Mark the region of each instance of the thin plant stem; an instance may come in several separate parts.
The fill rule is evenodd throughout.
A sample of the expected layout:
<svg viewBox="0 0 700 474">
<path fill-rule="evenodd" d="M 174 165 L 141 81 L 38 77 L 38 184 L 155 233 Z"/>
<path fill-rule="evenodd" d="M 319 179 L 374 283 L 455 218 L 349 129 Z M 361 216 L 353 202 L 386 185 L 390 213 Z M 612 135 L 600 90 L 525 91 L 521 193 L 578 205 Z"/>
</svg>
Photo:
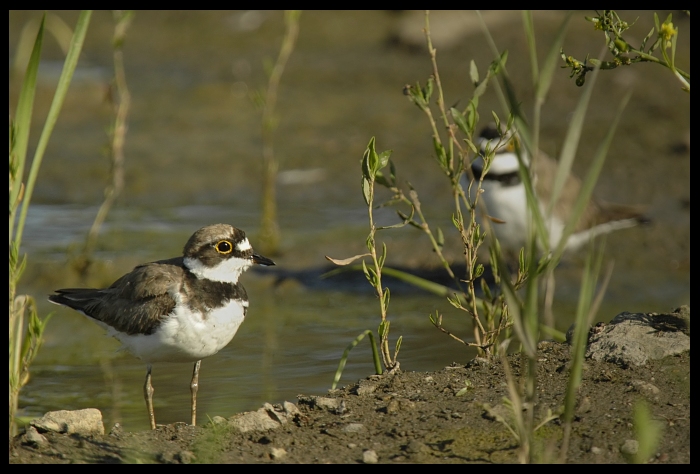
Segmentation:
<svg viewBox="0 0 700 474">
<path fill-rule="evenodd" d="M 133 17 L 133 11 L 123 12 L 118 10 L 113 13 L 116 24 L 113 39 L 114 86 L 116 90 L 117 102 L 115 109 L 115 117 L 111 133 L 110 153 L 111 163 L 111 183 L 105 188 L 105 198 L 98 211 L 87 236 L 81 259 L 81 274 L 87 270 L 101 228 L 116 199 L 122 192 L 124 185 L 124 149 L 125 137 L 128 129 L 127 118 L 129 113 L 131 97 L 127 86 L 124 63 L 123 45 L 127 31 Z"/>
<path fill-rule="evenodd" d="M 295 45 L 299 30 L 299 20 L 301 11 L 295 10 L 289 10 L 284 13 L 285 23 L 285 32 L 280 51 L 278 57 L 270 74 L 262 114 L 262 140 L 263 144 L 262 157 L 263 170 L 262 187 L 262 212 L 260 236 L 260 244 L 264 253 L 273 255 L 278 252 L 280 235 L 277 219 L 276 188 L 276 181 L 279 164 L 274 155 L 274 145 L 273 136 L 276 125 L 275 110 L 281 78 Z"/>
</svg>

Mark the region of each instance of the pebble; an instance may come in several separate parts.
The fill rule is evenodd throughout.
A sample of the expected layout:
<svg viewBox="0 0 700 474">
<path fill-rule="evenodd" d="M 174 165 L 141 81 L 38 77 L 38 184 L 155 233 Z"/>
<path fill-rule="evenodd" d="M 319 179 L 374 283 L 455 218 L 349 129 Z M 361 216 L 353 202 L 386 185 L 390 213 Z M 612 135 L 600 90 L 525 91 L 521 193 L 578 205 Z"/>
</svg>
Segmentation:
<svg viewBox="0 0 700 474">
<path fill-rule="evenodd" d="M 373 450 L 365 450 L 363 453 L 363 463 L 368 464 L 376 464 L 378 461 L 378 457 L 377 453 Z"/>
</svg>

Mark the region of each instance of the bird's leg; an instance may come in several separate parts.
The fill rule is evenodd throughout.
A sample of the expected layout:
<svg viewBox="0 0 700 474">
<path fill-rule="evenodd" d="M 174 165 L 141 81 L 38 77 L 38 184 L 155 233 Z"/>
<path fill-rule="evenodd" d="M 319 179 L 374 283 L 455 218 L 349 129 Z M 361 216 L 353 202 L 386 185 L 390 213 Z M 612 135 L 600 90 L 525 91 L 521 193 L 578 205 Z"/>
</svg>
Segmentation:
<svg viewBox="0 0 700 474">
<path fill-rule="evenodd" d="M 194 426 L 196 425 L 196 396 L 198 389 L 198 385 L 199 371 L 201 363 L 201 360 L 199 360 L 194 364 L 193 375 L 191 382 L 191 392 L 192 396 L 191 407 L 192 416 L 191 425 Z"/>
<path fill-rule="evenodd" d="M 151 383 L 151 374 L 152 366 L 149 364 L 147 367 L 147 373 L 145 382 L 144 387 L 144 396 L 146 401 L 147 409 L 149 416 L 150 425 L 152 430 L 156 430 L 156 425 L 155 420 L 153 404 L 153 397 L 154 389 Z"/>
</svg>

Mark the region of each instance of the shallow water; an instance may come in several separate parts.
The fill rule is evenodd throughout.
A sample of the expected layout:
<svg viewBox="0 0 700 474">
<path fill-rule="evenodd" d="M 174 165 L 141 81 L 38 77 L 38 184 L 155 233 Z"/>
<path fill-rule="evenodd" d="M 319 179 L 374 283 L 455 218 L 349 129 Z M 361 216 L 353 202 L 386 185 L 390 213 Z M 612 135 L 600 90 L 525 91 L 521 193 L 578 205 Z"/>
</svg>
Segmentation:
<svg viewBox="0 0 700 474">
<path fill-rule="evenodd" d="M 422 114 L 401 92 L 405 83 L 424 82 L 431 70 L 428 54 L 388 44 L 402 16 L 383 12 L 303 12 L 299 39 L 281 83 L 274 150 L 281 163 L 278 197 L 282 244 L 276 267 L 243 276 L 251 301 L 249 316 L 229 347 L 202 363 L 199 418 L 258 408 L 263 401 L 293 400 L 297 393 L 320 394 L 330 387 L 340 355 L 351 340 L 365 329 L 377 330 L 378 307 L 370 286 L 362 282 L 350 285 L 331 279 L 318 283 L 327 255 L 342 258 L 364 252 L 366 212 L 360 191 L 360 159 L 370 136 L 376 136 L 378 150 L 391 149 L 400 177 L 416 186 L 428 218 L 448 234 L 447 256 L 459 262 L 459 248 L 451 232 L 449 196 L 434 161 L 429 129 Z M 283 26 L 281 12 L 249 13 L 248 19 L 235 12 L 138 12 L 128 33 L 125 54 L 132 105 L 126 142 L 126 188 L 105 224 L 96 255 L 105 265 L 93 285 L 108 284 L 138 263 L 177 255 L 191 232 L 204 225 L 224 221 L 246 230 L 254 246 L 259 223 L 260 118 L 247 93 L 266 84 L 262 60 L 276 56 Z M 668 72 L 647 64 L 600 76 L 575 169 L 580 175 L 612 119 L 616 105 L 629 87 L 635 91 L 611 149 L 595 194 L 615 202 L 648 204 L 654 226 L 621 231 L 608 237 L 607 253 L 617 264 L 598 319 L 607 321 L 619 311 L 661 311 L 689 303 L 689 151 L 676 151 L 689 132 L 689 100 Z M 74 81 L 44 160 L 28 217 L 23 246 L 31 263 L 20 290 L 39 296 L 75 282 L 60 269 L 67 256 L 78 249 L 94 218 L 108 177 L 108 161 L 100 155 L 110 112 L 103 99 L 111 65 L 109 42 L 113 26 L 107 12 L 95 12 L 78 70 L 84 72 Z M 116 352 L 118 344 L 80 315 L 59 308 L 48 327 L 45 341 L 20 404 L 30 416 L 52 409 L 102 408 L 108 424 L 121 420 L 128 429 L 148 428 L 141 391 L 146 368 L 130 355 Z M 429 325 L 427 315 L 439 309 L 462 336 L 469 337 L 471 326 L 442 299 L 414 291 L 395 291 L 391 303 L 392 336 L 404 335 L 400 359 L 406 370 L 432 370 L 469 359 L 473 354 Z M 468 64 L 473 57 L 483 74 L 492 58 L 477 30 L 454 46 L 437 47 L 447 104 L 463 104 L 469 98 Z M 154 367 L 155 405 L 159 423 L 188 420 L 190 364 Z M 555 78 L 543 118 L 542 148 L 555 155 L 580 92 L 563 69 Z M 437 265 L 423 236 L 412 228 L 384 232 L 391 265 L 414 268 Z M 529 90 L 529 64 L 518 15 L 515 22 L 495 26 L 494 35 L 509 52 L 509 71 L 524 98 Z M 567 329 L 575 305 L 582 263 L 580 256 L 559 268 L 555 304 L 558 329 Z M 586 21 L 573 17 L 565 48 L 581 58 L 601 44 Z M 373 372 L 366 339 L 351 353 L 341 384 Z M 45 114 L 55 69 L 49 61 L 39 69 L 42 80 L 35 113 Z M 535 16 L 539 47 L 544 48 L 559 23 Z M 10 52 L 25 21 L 37 13 L 10 11 Z M 482 118 L 500 108 L 492 87 L 482 99 Z M 61 54 L 52 41 L 45 41 L 45 59 L 58 60 Z M 649 30 L 647 14 L 629 13 L 630 19 L 639 16 L 640 37 Z M 392 209 L 382 209 L 378 215 L 382 223 L 397 222 Z M 277 280 L 282 275 L 306 271 L 306 278 Z M 74 25 L 75 13 L 57 13 Z M 41 301 L 42 314 L 55 308 Z M 249 29 L 251 15 L 261 23 Z M 16 100 L 16 89 L 10 88 L 11 104 Z"/>
</svg>

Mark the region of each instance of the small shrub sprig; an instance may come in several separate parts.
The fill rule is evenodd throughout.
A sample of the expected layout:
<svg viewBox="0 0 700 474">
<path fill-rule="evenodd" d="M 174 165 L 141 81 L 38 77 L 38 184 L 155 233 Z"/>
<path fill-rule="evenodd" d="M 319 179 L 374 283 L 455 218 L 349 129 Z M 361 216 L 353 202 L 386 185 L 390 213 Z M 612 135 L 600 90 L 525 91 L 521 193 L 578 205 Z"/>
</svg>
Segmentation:
<svg viewBox="0 0 700 474">
<path fill-rule="evenodd" d="M 683 90 L 690 92 L 690 74 L 676 67 L 675 62 L 678 28 L 673 25 L 671 13 L 662 24 L 657 14 L 653 13 L 655 25 L 642 41 L 640 46 L 636 48 L 631 45 L 623 38 L 622 34 L 637 22 L 631 24 L 621 19 L 614 10 L 606 10 L 594 17 L 584 17 L 593 24 L 595 29 L 604 32 L 607 47 L 613 56 L 613 61 L 602 61 L 592 58 L 587 55 L 585 60 L 581 61 L 565 54 L 562 47 L 561 56 L 566 65 L 561 67 L 571 69 L 571 77 L 576 76 L 576 83 L 579 87 L 584 85 L 587 73 L 597 68 L 608 70 L 641 62 L 657 63 L 669 69 L 677 78 L 681 82 Z M 652 37 L 656 32 L 656 38 L 647 49 L 647 44 Z M 653 55 L 658 48 L 661 53 L 661 59 Z"/>
</svg>

